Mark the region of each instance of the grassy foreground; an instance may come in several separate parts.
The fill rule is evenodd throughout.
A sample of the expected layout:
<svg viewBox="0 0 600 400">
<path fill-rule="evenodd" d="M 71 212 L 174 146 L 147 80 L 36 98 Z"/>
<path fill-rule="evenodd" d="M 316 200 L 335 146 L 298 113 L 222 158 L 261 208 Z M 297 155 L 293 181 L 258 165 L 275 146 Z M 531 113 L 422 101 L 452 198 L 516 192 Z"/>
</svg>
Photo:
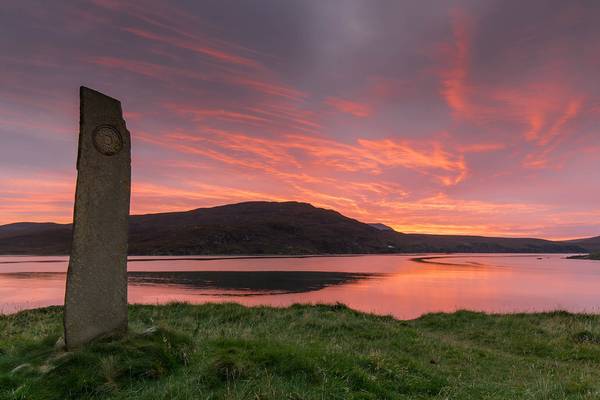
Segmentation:
<svg viewBox="0 0 600 400">
<path fill-rule="evenodd" d="M 81 351 L 66 352 L 55 346 L 62 332 L 62 308 L 54 307 L 0 317 L 0 399 L 77 399 L 84 398 L 127 399 L 594 399 L 600 398 L 600 316 L 576 315 L 560 312 L 540 314 L 488 315 L 477 313 L 431 314 L 413 321 L 403 321 L 359 313 L 340 305 L 324 306 L 294 306 L 284 309 L 263 307 L 247 308 L 233 304 L 211 304 L 203 305 L 171 304 L 163 306 L 130 306 L 130 334 L 115 341 L 99 341 Z"/>
</svg>

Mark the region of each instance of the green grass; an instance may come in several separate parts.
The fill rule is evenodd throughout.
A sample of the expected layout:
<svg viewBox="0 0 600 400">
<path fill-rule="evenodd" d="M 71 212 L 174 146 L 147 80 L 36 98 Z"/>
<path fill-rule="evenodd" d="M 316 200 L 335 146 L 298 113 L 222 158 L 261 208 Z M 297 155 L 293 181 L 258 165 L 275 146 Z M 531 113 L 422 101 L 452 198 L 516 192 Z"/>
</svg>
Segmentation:
<svg viewBox="0 0 600 400">
<path fill-rule="evenodd" d="M 211 304 L 203 305 L 172 304 L 163 306 L 130 306 L 130 333 L 122 338 L 98 341 L 82 350 L 67 353 L 55 345 L 62 333 L 62 309 L 57 307 L 28 311 L 0 318 L 0 399 L 358 399 L 600 399 L 600 316 L 577 315 L 560 312 L 537 314 L 491 315 L 463 311 L 452 314 L 431 314 L 413 321 L 403 321 L 355 312 L 342 305 L 324 306 L 294 306 L 282 309 L 264 307 L 248 308 L 233 304 Z"/>
</svg>

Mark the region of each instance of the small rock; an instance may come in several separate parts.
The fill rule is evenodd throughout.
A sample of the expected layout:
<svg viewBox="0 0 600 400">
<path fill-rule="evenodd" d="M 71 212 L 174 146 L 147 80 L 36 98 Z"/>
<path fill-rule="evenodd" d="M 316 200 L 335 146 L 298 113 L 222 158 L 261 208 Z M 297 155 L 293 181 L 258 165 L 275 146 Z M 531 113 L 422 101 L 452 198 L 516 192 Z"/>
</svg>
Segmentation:
<svg viewBox="0 0 600 400">
<path fill-rule="evenodd" d="M 55 344 L 54 347 L 57 350 L 62 350 L 65 348 L 65 344 L 64 337 L 60 337 Z"/>
<path fill-rule="evenodd" d="M 154 326 L 153 326 L 146 329 L 142 332 L 142 335 L 147 336 L 151 335 L 158 331 L 158 327 Z"/>
</svg>

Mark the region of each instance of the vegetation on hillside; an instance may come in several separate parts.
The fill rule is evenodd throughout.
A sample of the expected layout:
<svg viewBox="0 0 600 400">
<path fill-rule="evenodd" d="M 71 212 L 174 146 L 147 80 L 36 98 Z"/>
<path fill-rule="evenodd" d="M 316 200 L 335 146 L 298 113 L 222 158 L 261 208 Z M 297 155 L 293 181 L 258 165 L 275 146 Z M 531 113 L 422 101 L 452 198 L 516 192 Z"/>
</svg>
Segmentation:
<svg viewBox="0 0 600 400">
<path fill-rule="evenodd" d="M 492 315 L 470 312 L 427 315 L 411 322 L 356 312 L 342 305 L 298 306 L 282 309 L 264 307 L 248 308 L 233 304 L 211 304 L 201 305 L 172 304 L 164 306 L 130 306 L 130 334 L 114 341 L 101 340 L 82 350 L 67 353 L 55 345 L 60 338 L 62 309 L 58 307 L 28 311 L 0 318 L 0 399 L 346 399 L 600 399 L 600 316 L 574 315 L 563 312 L 536 314 Z"/>
</svg>

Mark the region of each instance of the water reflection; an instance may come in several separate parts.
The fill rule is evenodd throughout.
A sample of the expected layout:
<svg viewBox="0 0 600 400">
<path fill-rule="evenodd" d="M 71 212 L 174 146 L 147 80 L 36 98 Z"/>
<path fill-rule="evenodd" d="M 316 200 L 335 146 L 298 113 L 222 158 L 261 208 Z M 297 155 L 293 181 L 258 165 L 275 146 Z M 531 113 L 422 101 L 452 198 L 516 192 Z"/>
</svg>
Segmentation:
<svg viewBox="0 0 600 400">
<path fill-rule="evenodd" d="M 29 280 L 58 280 L 62 281 L 66 279 L 66 274 L 62 272 L 14 272 L 10 273 L 0 273 L 0 280 L 18 279 Z"/>
<path fill-rule="evenodd" d="M 320 290 L 335 285 L 342 285 L 378 276 L 381 274 L 313 271 L 195 271 L 178 271 L 174 272 L 129 272 L 129 285 L 174 285 L 189 289 L 200 290 L 216 290 L 225 291 L 220 295 L 255 295 L 299 293 Z"/>
<path fill-rule="evenodd" d="M 383 274 L 315 271 L 177 271 L 164 272 L 155 271 L 128 272 L 128 279 L 129 285 L 146 286 L 174 286 L 191 290 L 216 290 L 221 291 L 223 296 L 234 295 L 243 295 L 248 296 L 255 295 L 301 293 L 320 290 L 335 285 L 342 285 L 376 277 Z M 11 279 L 20 280 L 31 280 L 46 281 L 51 280 L 66 281 L 66 272 L 13 272 L 11 273 L 0 273 L 0 280 L 7 281 Z"/>
<path fill-rule="evenodd" d="M 496 312 L 539 311 L 561 309 L 576 312 L 598 312 L 600 305 L 600 262 L 584 260 L 567 260 L 564 255 L 543 255 L 473 254 L 451 255 L 380 255 L 376 256 L 277 258 L 235 257 L 132 257 L 129 261 L 129 302 L 134 303 L 162 303 L 170 301 L 208 302 L 233 301 L 248 305 L 287 306 L 294 303 L 342 302 L 358 310 L 393 315 L 399 318 L 415 318 L 424 313 L 465 309 Z M 63 303 L 67 257 L 6 257 L 0 257 L 0 314 L 24 309 Z"/>
</svg>

